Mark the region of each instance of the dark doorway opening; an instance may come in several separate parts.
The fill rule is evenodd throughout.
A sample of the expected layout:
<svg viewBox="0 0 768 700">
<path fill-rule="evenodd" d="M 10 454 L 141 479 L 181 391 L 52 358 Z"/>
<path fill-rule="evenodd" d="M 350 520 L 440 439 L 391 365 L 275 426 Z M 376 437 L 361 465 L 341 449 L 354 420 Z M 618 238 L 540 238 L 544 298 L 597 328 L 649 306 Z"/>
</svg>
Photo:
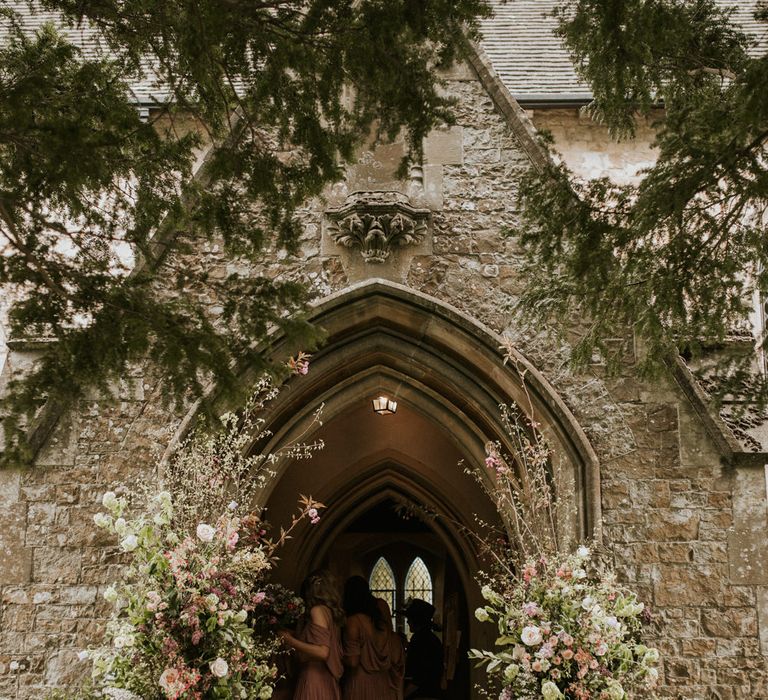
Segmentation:
<svg viewBox="0 0 768 700">
<path fill-rule="evenodd" d="M 387 498 L 370 507 L 347 526 L 325 550 L 326 554 L 315 563 L 315 567 L 327 567 L 342 581 L 353 575 L 360 575 L 367 579 L 375 595 L 386 599 L 393 611 L 401 610 L 410 598 L 422 598 L 436 607 L 435 621 L 440 627 L 437 633 L 443 643 L 446 696 L 449 700 L 465 700 L 470 697 L 469 661 L 467 656 L 469 623 L 466 597 L 455 562 L 440 538 L 425 521 L 391 498 Z M 410 633 L 403 616 L 394 614 L 395 629 L 407 639 Z"/>
</svg>

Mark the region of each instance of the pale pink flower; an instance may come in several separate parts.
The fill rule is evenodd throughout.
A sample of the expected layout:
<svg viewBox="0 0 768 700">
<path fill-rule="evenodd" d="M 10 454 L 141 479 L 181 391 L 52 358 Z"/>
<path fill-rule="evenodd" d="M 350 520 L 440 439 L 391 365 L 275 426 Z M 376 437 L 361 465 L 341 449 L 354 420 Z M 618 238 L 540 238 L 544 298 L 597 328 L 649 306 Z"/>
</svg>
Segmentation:
<svg viewBox="0 0 768 700">
<path fill-rule="evenodd" d="M 522 607 L 523 612 L 528 616 L 531 617 L 538 615 L 540 611 L 539 605 L 535 602 L 526 602 Z"/>
<path fill-rule="evenodd" d="M 159 679 L 159 684 L 165 693 L 167 697 L 171 697 L 176 694 L 177 690 L 176 686 L 179 684 L 180 678 L 180 672 L 175 668 L 171 667 L 164 670 Z"/>
</svg>

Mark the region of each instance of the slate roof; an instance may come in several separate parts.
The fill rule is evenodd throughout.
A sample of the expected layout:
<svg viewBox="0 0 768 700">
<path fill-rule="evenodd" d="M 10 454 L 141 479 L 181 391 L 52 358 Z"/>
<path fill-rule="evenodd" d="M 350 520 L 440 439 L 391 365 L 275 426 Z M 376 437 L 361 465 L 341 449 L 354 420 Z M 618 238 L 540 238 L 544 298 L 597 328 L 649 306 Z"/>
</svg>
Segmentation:
<svg viewBox="0 0 768 700">
<path fill-rule="evenodd" d="M 557 22 L 550 16 L 558 0 L 492 0 L 494 15 L 482 22 L 483 47 L 497 73 L 513 96 L 522 103 L 569 102 L 588 101 L 591 97 L 590 89 L 578 77 L 560 40 L 552 34 Z M 733 19 L 758 41 L 757 51 L 768 50 L 768 28 L 754 19 L 755 0 L 719 0 L 718 4 L 733 11 Z"/>
<path fill-rule="evenodd" d="M 589 100 L 591 96 L 588 88 L 577 76 L 566 52 L 553 32 L 555 25 L 550 13 L 558 0 L 492 0 L 495 14 L 482 22 L 483 47 L 494 68 L 512 95 L 522 103 L 581 102 Z M 81 47 L 87 56 L 93 56 L 105 51 L 96 32 L 88 28 L 74 28 L 62 26 L 57 14 L 37 9 L 33 11 L 25 0 L 11 0 L 3 4 L 15 7 L 22 17 L 22 23 L 30 33 L 47 22 L 53 22 L 72 41 Z M 759 49 L 765 51 L 768 47 L 768 33 L 765 26 L 755 21 L 753 15 L 755 4 L 765 0 L 719 0 L 720 5 L 734 9 L 733 19 L 759 40 Z M 144 104 L 165 100 L 165 91 L 152 77 L 133 84 L 133 92 L 137 102 Z M 7 32 L 6 20 L 0 20 L 0 43 Z"/>
</svg>

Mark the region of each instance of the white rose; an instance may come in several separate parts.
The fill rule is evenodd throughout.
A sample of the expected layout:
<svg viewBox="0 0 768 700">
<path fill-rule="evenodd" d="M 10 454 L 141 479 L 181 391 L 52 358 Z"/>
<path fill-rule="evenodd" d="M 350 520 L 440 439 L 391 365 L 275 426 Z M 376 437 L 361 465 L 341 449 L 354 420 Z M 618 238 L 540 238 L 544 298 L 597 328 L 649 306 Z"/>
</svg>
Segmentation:
<svg viewBox="0 0 768 700">
<path fill-rule="evenodd" d="M 531 625 L 523 628 L 521 635 L 521 641 L 528 646 L 534 646 L 540 644 L 542 641 L 542 634 L 540 629 L 537 626 Z"/>
<path fill-rule="evenodd" d="M 574 579 L 580 580 L 586 578 L 587 574 L 585 573 L 587 572 L 582 569 L 575 569 L 572 574 Z"/>
<path fill-rule="evenodd" d="M 620 629 L 621 625 L 618 620 L 615 616 L 606 616 L 604 619 L 605 626 L 611 629 L 616 630 Z"/>
<path fill-rule="evenodd" d="M 235 621 L 240 623 L 244 623 L 246 621 L 247 617 L 247 611 L 243 610 L 241 610 L 233 616 Z"/>
<path fill-rule="evenodd" d="M 199 539 L 204 542 L 210 542 L 213 540 L 215 533 L 215 528 L 205 523 L 201 523 L 197 526 L 196 533 Z"/>
<path fill-rule="evenodd" d="M 581 602 L 581 606 L 585 611 L 589 611 L 595 606 L 596 602 L 594 598 L 590 596 L 586 596 Z"/>
<path fill-rule="evenodd" d="M 228 665 L 225 659 L 218 657 L 217 659 L 209 664 L 211 671 L 213 675 L 219 678 L 225 678 L 228 674 Z"/>
<path fill-rule="evenodd" d="M 485 608 L 480 607 L 476 609 L 475 614 L 476 619 L 481 622 L 487 622 L 490 618 Z"/>
<path fill-rule="evenodd" d="M 545 681 L 541 686 L 541 692 L 543 700 L 558 700 L 564 698 L 564 696 L 560 691 L 556 685 L 551 681 Z"/>
<path fill-rule="evenodd" d="M 590 556 L 590 549 L 584 545 L 582 545 L 577 548 L 576 555 L 580 558 L 585 559 Z"/>
<path fill-rule="evenodd" d="M 118 593 L 114 586 L 110 585 L 104 592 L 103 595 L 104 599 L 111 603 L 117 602 L 118 597 Z"/>
<path fill-rule="evenodd" d="M 259 692 L 259 700 L 268 700 L 272 697 L 273 693 L 272 687 L 268 686 L 263 686 Z"/>
<path fill-rule="evenodd" d="M 114 527 L 117 534 L 123 536 L 127 531 L 127 524 L 125 519 L 121 517 L 116 519 L 114 523 Z"/>
<path fill-rule="evenodd" d="M 128 534 L 120 543 L 121 548 L 126 552 L 130 552 L 134 550 L 138 547 L 138 540 L 135 534 Z"/>
</svg>

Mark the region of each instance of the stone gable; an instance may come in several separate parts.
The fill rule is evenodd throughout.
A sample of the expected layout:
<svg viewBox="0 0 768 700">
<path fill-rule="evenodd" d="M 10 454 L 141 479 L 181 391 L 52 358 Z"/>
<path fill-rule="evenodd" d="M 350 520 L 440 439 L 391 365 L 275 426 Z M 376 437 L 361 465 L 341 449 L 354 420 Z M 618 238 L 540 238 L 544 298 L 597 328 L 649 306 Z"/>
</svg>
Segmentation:
<svg viewBox="0 0 768 700">
<path fill-rule="evenodd" d="M 612 552 L 620 577 L 638 590 L 658 616 L 655 640 L 663 655 L 662 697 L 739 699 L 768 697 L 768 570 L 765 565 L 766 500 L 764 471 L 758 467 L 734 467 L 721 463 L 722 456 L 688 398 L 671 377 L 641 382 L 630 372 L 637 348 L 629 341 L 625 373 L 608 378 L 600 364 L 578 376 L 563 368 L 570 348 L 561 333 L 548 329 L 515 327 L 508 312 L 522 288 L 519 251 L 514 238 L 499 235 L 517 224 L 516 183 L 531 163 L 530 143 L 523 138 L 525 124 L 509 121 L 510 106 L 486 75 L 483 83 L 471 65 L 453 70 L 446 89 L 457 99 L 456 123 L 427 137 L 424 162 L 413 166 L 406 182 L 394 176 L 404 152 L 403 144 L 370 145 L 347 170 L 346 179 L 300 211 L 304 234 L 297 255 L 268 254 L 254 274 L 309 281 L 318 302 L 374 279 L 388 280 L 461 312 L 496 338 L 506 338 L 546 379 L 585 434 L 599 462 L 600 490 L 592 495 L 602 516 L 602 541 Z M 76 652 L 99 638 L 108 607 L 101 597 L 106 584 L 120 574 L 120 557 L 91 522 L 104 490 L 155 480 L 154 459 L 166 448 L 184 415 L 164 407 L 150 370 L 125 379 L 114 400 L 96 396 L 61 418 L 32 467 L 0 472 L 0 698 L 39 699 L 47 687 L 79 675 Z M 229 272 L 216 246 L 211 244 L 186 260 L 219 275 Z M 560 128 L 562 148 L 578 153 L 583 141 L 569 132 L 569 117 L 549 114 L 536 121 Z M 367 260 L 361 252 L 366 235 L 385 241 L 385 261 Z M 221 309 L 217 299 L 205 299 L 214 318 Z M 629 165 L 619 154 L 616 168 Z"/>
</svg>

